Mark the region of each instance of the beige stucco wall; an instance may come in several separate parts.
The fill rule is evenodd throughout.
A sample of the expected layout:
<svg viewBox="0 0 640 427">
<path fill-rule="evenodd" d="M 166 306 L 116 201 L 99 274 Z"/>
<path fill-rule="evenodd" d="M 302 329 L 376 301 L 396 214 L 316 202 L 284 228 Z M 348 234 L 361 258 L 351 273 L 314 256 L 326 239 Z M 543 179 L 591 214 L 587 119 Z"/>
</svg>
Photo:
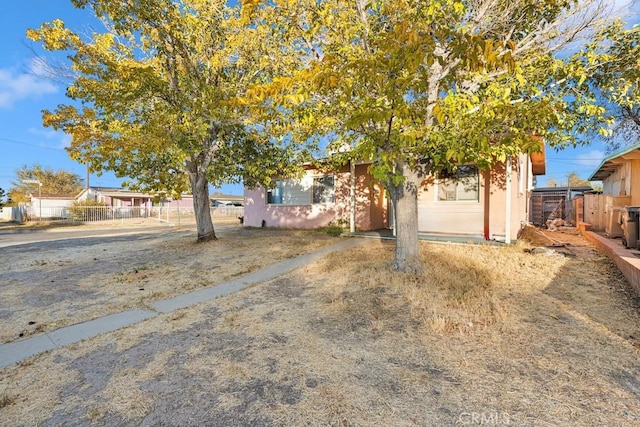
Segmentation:
<svg viewBox="0 0 640 427">
<path fill-rule="evenodd" d="M 418 230 L 423 233 L 446 234 L 461 234 L 479 237 L 483 235 L 484 214 L 483 207 L 484 189 L 481 178 L 481 182 L 479 194 L 479 201 L 441 201 L 437 200 L 437 181 L 428 180 L 428 184 L 424 186 L 418 197 Z"/>
<path fill-rule="evenodd" d="M 617 196 L 630 196 L 630 200 L 629 204 L 633 206 L 640 206 L 640 159 L 623 159 L 618 167 L 613 173 L 603 180 L 603 193 L 608 195 Z"/>
<path fill-rule="evenodd" d="M 427 180 L 428 185 L 424 186 L 418 197 L 419 211 L 419 231 L 423 233 L 466 235 L 477 237 L 485 237 L 485 216 L 488 216 L 488 238 L 494 240 L 505 240 L 506 228 L 505 224 L 506 212 L 506 188 L 504 164 L 498 164 L 493 170 L 480 173 L 479 201 L 437 201 L 437 179 Z M 515 240 L 522 223 L 527 219 L 528 199 L 528 185 L 530 173 L 529 160 L 525 154 L 512 161 L 511 188 L 511 207 L 510 236 L 511 240 Z"/>
</svg>

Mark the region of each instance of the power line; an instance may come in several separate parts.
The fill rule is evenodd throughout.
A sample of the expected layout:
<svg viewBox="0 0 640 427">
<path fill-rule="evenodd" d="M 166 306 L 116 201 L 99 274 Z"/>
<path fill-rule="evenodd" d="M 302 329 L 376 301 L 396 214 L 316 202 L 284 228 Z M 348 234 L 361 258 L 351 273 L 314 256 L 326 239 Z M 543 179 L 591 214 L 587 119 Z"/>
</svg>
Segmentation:
<svg viewBox="0 0 640 427">
<path fill-rule="evenodd" d="M 564 160 L 569 161 L 573 160 L 584 161 L 600 161 L 604 159 L 602 157 L 592 158 L 585 158 L 581 157 L 576 159 L 574 158 L 560 158 L 546 157 L 547 160 L 562 161 Z"/>
<path fill-rule="evenodd" d="M 64 148 L 52 147 L 40 144 L 35 144 L 11 139 L 0 137 L 1 142 L 2 141 L 28 146 L 40 148 L 44 149 L 55 150 L 59 151 L 64 150 Z"/>
</svg>

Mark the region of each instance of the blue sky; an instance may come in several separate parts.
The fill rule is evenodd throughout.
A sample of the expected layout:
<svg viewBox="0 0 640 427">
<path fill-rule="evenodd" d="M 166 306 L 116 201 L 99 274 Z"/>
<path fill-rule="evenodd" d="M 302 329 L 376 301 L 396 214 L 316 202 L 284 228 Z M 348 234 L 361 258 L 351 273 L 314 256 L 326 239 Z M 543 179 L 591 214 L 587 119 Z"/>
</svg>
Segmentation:
<svg viewBox="0 0 640 427">
<path fill-rule="evenodd" d="M 64 149 L 70 139 L 67 135 L 42 126 L 41 113 L 42 109 L 54 109 L 58 104 L 67 103 L 65 88 L 50 81 L 39 79 L 32 74 L 34 54 L 30 48 L 40 49 L 25 38 L 26 28 L 35 28 L 46 22 L 60 17 L 71 29 L 78 30 L 92 26 L 97 29 L 101 28 L 88 10 L 76 10 L 68 0 L 24 0 L 20 2 L 4 2 L 0 16 L 0 110 L 0 188 L 8 190 L 15 179 L 15 170 L 24 165 L 30 166 L 37 164 L 57 170 L 61 169 L 73 172 L 84 178 L 87 173 L 84 166 L 70 159 Z M 605 155 L 605 147 L 595 140 L 589 146 L 566 149 L 562 151 L 547 150 L 547 175 L 539 178 L 538 185 L 543 186 L 550 177 L 560 183 L 566 180 L 567 173 L 575 171 L 584 179 L 589 176 Z M 92 186 L 120 186 L 121 181 L 109 172 L 101 176 L 91 175 L 90 182 Z M 634 6 L 623 6 L 631 16 L 629 23 L 639 23 L 640 3 Z M 238 184 L 222 187 L 223 192 L 241 195 L 242 189 Z M 625 5 L 626 0 L 616 0 L 618 4 Z"/>
</svg>

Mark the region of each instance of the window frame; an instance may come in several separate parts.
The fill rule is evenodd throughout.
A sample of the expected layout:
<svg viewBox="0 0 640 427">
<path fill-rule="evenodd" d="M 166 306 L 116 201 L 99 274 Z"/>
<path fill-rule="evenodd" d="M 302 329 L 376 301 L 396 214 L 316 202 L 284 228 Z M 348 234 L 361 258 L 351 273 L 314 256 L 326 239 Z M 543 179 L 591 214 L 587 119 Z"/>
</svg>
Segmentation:
<svg viewBox="0 0 640 427">
<path fill-rule="evenodd" d="M 326 205 L 335 203 L 335 175 L 312 175 L 311 200 L 311 205 L 319 204 Z M 330 180 L 331 182 L 329 187 L 326 182 L 324 182 Z M 316 199 L 317 195 L 320 198 Z"/>
<path fill-rule="evenodd" d="M 302 206 L 325 205 L 335 204 L 335 192 L 336 174 L 315 174 L 313 175 L 307 175 L 302 178 L 299 183 L 293 183 L 295 180 L 291 178 L 279 179 L 275 180 L 275 186 L 272 188 L 265 188 L 265 194 L 264 203 L 268 206 Z M 292 187 L 298 185 L 304 186 L 300 192 L 307 197 L 306 203 L 287 203 L 287 196 L 286 191 L 288 187 Z M 326 181 L 330 181 L 332 185 L 327 185 Z M 308 188 L 304 188 L 305 183 Z M 288 180 L 290 185 L 287 185 Z"/>
<path fill-rule="evenodd" d="M 284 180 L 277 179 L 279 180 L 275 180 L 275 186 L 271 188 L 265 188 L 265 205 L 283 205 L 283 194 Z M 276 196 L 279 200 L 279 202 L 269 201 L 274 199 L 274 191 L 277 191 Z"/>
<path fill-rule="evenodd" d="M 476 204 L 480 202 L 480 171 L 476 164 L 466 164 L 464 165 L 459 165 L 454 172 L 442 171 L 437 173 L 435 198 L 438 203 L 463 203 Z M 475 181 L 475 198 L 460 198 L 461 193 L 462 194 L 468 193 L 468 191 L 461 191 L 460 186 L 465 185 L 463 179 L 473 178 Z M 446 194 L 444 199 L 442 196 L 443 191 L 451 192 L 453 190 L 446 190 L 442 188 L 447 184 L 454 184 L 455 187 L 453 193 L 455 198 L 451 199 L 448 198 L 449 194 Z M 471 169 L 472 168 L 473 172 L 465 172 L 465 169 Z"/>
</svg>

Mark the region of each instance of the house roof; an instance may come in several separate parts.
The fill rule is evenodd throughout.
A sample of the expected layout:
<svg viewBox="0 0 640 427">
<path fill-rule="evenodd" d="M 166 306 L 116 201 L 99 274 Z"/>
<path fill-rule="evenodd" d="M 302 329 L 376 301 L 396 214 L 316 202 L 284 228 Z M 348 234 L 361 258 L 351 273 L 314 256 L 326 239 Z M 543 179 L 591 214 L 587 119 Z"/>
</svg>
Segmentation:
<svg viewBox="0 0 640 427">
<path fill-rule="evenodd" d="M 101 188 L 91 187 L 95 190 L 104 196 L 112 197 L 117 198 L 128 197 L 149 198 L 154 196 L 144 193 L 131 191 L 124 189 L 119 189 Z"/>
<path fill-rule="evenodd" d="M 106 196 L 114 198 L 152 198 L 155 196 L 150 194 L 146 193 L 132 191 L 127 189 L 115 187 L 93 187 L 92 185 L 91 189 L 95 191 L 100 193 L 102 196 Z M 192 195 L 183 193 L 182 198 L 188 197 L 192 197 Z"/>
<path fill-rule="evenodd" d="M 613 154 L 605 158 L 588 179 L 590 181 L 599 181 L 608 177 L 617 170 L 619 166 L 627 160 L 640 159 L 640 142 L 639 142 L 623 150 Z"/>
<path fill-rule="evenodd" d="M 531 172 L 535 175 L 544 175 L 547 171 L 547 156 L 545 152 L 545 147 L 544 140 L 540 137 L 535 137 L 540 143 L 540 151 L 534 152 L 529 154 L 529 159 L 531 159 Z"/>
<path fill-rule="evenodd" d="M 532 171 L 533 175 L 545 175 L 546 171 L 546 162 L 545 145 L 543 141 L 540 145 L 540 152 L 534 152 L 529 154 L 531 161 Z"/>
<path fill-rule="evenodd" d="M 219 193 L 214 193 L 209 196 L 210 200 L 215 200 L 232 201 L 236 201 L 240 202 L 244 200 L 244 196 L 234 195 L 230 195 Z"/>
<path fill-rule="evenodd" d="M 75 196 L 70 196 L 66 194 L 41 194 L 40 196 L 36 195 L 38 194 L 30 193 L 30 196 L 35 199 L 45 199 L 66 200 L 71 200 L 75 199 Z"/>
<path fill-rule="evenodd" d="M 562 187 L 543 187 L 535 188 L 531 191 L 534 193 L 565 193 L 569 191 L 572 192 L 587 192 L 593 190 L 591 186 L 580 186 L 568 187 L 564 186 Z"/>
</svg>

